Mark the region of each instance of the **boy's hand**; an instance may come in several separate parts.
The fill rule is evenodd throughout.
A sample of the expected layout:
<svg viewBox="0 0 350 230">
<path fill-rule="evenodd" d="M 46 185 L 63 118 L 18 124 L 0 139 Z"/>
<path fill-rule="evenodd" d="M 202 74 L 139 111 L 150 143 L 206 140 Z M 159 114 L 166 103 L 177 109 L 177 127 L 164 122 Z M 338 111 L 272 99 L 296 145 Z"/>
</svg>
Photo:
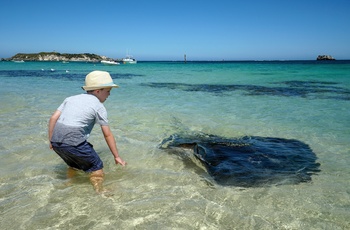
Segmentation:
<svg viewBox="0 0 350 230">
<path fill-rule="evenodd" d="M 119 157 L 116 157 L 115 160 L 116 164 L 121 164 L 122 166 L 126 166 L 124 165 L 128 164 Z"/>
</svg>

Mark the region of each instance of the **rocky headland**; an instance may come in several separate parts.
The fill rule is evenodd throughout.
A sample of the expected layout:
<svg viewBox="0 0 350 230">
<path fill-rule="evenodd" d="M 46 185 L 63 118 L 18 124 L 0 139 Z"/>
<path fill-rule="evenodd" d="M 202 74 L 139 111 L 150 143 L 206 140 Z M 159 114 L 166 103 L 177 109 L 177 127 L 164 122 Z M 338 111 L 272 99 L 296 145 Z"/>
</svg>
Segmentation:
<svg viewBox="0 0 350 230">
<path fill-rule="evenodd" d="M 19 53 L 10 58 L 4 59 L 2 60 L 5 61 L 62 61 L 91 62 L 99 62 L 102 60 L 112 60 L 112 59 L 105 56 L 101 56 L 96 54 L 85 53 L 81 54 L 70 54 L 66 53 L 50 52 L 42 52 L 38 53 Z"/>
</svg>

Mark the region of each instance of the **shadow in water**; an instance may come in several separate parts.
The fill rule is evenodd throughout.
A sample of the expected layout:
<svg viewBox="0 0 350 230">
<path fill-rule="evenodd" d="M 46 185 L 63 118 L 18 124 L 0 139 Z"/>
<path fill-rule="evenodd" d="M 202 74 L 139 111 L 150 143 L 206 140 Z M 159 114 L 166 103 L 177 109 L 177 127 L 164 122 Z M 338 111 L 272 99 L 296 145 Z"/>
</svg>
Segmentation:
<svg viewBox="0 0 350 230">
<path fill-rule="evenodd" d="M 0 76 L 15 77 L 40 77 L 51 78 L 62 79 L 75 80 L 84 81 L 87 73 L 89 72 L 83 73 L 75 73 L 68 70 L 64 70 L 60 69 L 61 70 L 51 69 L 44 69 L 40 70 L 0 70 Z M 111 73 L 111 77 L 114 79 L 131 79 L 135 77 L 141 77 L 145 75 L 127 73 L 121 74 L 123 73 Z"/>
<path fill-rule="evenodd" d="M 141 85 L 156 88 L 165 88 L 174 90 L 178 90 L 194 92 L 206 92 L 211 93 L 217 95 L 222 95 L 228 92 L 233 91 L 241 91 L 248 95 L 258 95 L 293 97 L 299 97 L 315 99 L 327 99 L 346 100 L 350 100 L 350 90 L 339 86 L 338 83 L 333 82 L 317 81 L 285 81 L 283 82 L 273 83 L 270 85 L 265 86 L 255 85 L 231 85 L 217 84 L 196 84 L 174 83 L 145 83 Z"/>
</svg>

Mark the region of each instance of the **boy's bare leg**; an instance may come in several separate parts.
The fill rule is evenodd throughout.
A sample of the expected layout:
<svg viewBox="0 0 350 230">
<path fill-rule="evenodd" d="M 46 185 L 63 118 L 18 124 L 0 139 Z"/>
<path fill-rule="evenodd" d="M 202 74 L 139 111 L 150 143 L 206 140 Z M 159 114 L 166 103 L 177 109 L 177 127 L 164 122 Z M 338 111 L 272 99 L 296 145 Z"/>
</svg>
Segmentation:
<svg viewBox="0 0 350 230">
<path fill-rule="evenodd" d="M 67 172 L 67 176 L 68 180 L 65 184 L 68 186 L 70 186 L 72 183 L 72 179 L 74 178 L 78 171 L 77 169 L 70 167 L 68 167 Z"/>
<path fill-rule="evenodd" d="M 102 169 L 95 171 L 90 174 L 90 181 L 93 186 L 94 190 L 98 193 L 100 193 L 104 192 L 103 189 L 104 173 Z"/>
<path fill-rule="evenodd" d="M 67 174 L 67 178 L 72 179 L 77 173 L 77 169 L 70 167 L 68 167 Z"/>
</svg>

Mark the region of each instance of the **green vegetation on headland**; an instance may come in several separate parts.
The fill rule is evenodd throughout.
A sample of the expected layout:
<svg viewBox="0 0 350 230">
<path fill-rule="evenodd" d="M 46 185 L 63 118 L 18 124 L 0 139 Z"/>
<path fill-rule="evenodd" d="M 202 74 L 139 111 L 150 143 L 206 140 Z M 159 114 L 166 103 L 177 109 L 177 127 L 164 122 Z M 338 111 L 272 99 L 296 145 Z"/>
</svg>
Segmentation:
<svg viewBox="0 0 350 230">
<path fill-rule="evenodd" d="M 112 59 L 105 56 L 101 56 L 96 54 L 85 53 L 81 54 L 75 54 L 52 52 L 41 52 L 39 53 L 19 53 L 10 58 L 4 59 L 1 60 L 8 61 L 73 61 L 94 62 L 99 62 L 102 60 L 110 60 Z"/>
</svg>

